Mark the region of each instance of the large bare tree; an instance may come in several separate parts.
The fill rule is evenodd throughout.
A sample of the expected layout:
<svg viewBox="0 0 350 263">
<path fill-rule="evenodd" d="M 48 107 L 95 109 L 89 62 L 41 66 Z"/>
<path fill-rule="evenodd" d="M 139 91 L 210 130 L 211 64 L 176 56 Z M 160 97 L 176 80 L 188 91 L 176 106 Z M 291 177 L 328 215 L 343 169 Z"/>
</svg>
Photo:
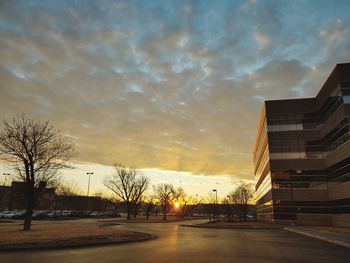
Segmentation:
<svg viewBox="0 0 350 263">
<path fill-rule="evenodd" d="M 43 122 L 29 118 L 24 115 L 12 118 L 12 121 L 4 121 L 2 130 L 0 132 L 0 159 L 6 162 L 16 170 L 18 177 L 26 183 L 26 213 L 23 230 L 31 230 L 31 220 L 35 202 L 35 188 L 41 181 L 54 182 L 60 169 L 71 167 L 68 162 L 74 154 L 74 146 L 70 141 L 51 126 L 47 120 Z"/>
<path fill-rule="evenodd" d="M 138 206 L 142 199 L 142 196 L 147 189 L 149 184 L 149 179 L 143 176 L 138 176 L 136 169 L 128 168 L 120 164 L 114 164 L 114 173 L 106 177 L 104 181 L 104 185 L 109 189 L 115 193 L 117 197 L 121 198 L 124 202 L 126 206 L 127 214 L 127 220 L 130 220 L 132 212 L 135 212 L 136 206 Z"/>
<path fill-rule="evenodd" d="M 179 187 L 176 190 L 172 184 L 168 184 L 164 183 L 166 184 L 161 184 L 157 185 L 154 189 L 155 195 L 157 196 L 158 202 L 162 210 L 163 214 L 163 220 L 166 220 L 167 214 L 171 209 L 173 207 L 173 203 L 178 200 L 183 196 L 185 195 L 183 188 Z"/>
</svg>

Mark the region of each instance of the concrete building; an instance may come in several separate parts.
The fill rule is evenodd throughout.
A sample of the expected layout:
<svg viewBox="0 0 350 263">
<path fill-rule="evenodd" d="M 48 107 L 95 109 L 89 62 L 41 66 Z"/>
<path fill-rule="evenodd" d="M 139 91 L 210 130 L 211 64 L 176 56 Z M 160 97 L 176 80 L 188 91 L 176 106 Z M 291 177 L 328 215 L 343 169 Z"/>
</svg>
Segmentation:
<svg viewBox="0 0 350 263">
<path fill-rule="evenodd" d="M 350 63 L 337 64 L 315 98 L 266 101 L 264 103 L 254 151 L 256 199 L 258 219 L 272 222 L 306 224 L 350 226 Z"/>
</svg>

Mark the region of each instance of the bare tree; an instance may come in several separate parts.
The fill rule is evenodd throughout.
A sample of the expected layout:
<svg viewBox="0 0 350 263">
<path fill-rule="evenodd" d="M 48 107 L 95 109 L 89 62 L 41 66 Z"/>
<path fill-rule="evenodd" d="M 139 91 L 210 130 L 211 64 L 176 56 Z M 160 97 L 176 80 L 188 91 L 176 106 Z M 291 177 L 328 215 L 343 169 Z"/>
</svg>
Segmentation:
<svg viewBox="0 0 350 263">
<path fill-rule="evenodd" d="M 26 213 L 23 230 L 31 230 L 31 220 L 35 202 L 35 188 L 40 181 L 53 182 L 57 177 L 59 170 L 65 168 L 72 168 L 67 162 L 74 156 L 74 146 L 67 138 L 63 136 L 49 124 L 49 121 L 41 122 L 23 116 L 13 118 L 11 122 L 3 121 L 3 128 L 0 132 L 0 158 L 9 164 L 16 170 L 18 177 L 26 183 Z"/>
<path fill-rule="evenodd" d="M 185 197 L 184 202 L 182 207 L 181 216 L 183 217 L 189 215 L 193 215 L 194 211 L 200 206 L 203 200 L 196 195 L 197 196 L 190 196 L 192 195 Z"/>
<path fill-rule="evenodd" d="M 251 199 L 252 199 L 253 195 L 253 189 L 251 184 L 243 183 L 242 183 L 232 192 L 230 194 L 230 199 L 235 206 L 235 212 L 238 216 L 240 218 L 244 220 L 245 221 L 247 220 L 248 208 L 248 204 Z"/>
<path fill-rule="evenodd" d="M 132 197 L 132 207 L 134 219 L 138 215 L 139 209 L 142 203 L 144 195 L 144 193 L 147 189 L 149 185 L 149 179 L 143 176 L 140 176 L 136 181 L 136 185 L 135 190 Z"/>
<path fill-rule="evenodd" d="M 146 219 L 149 219 L 149 216 L 153 210 L 156 206 L 157 204 L 156 195 L 153 193 L 151 192 L 147 194 L 144 201 L 145 201 L 145 207 Z"/>
<path fill-rule="evenodd" d="M 217 212 L 217 208 L 215 194 L 214 196 L 212 192 L 210 192 L 207 197 L 206 200 L 207 203 L 204 208 L 205 208 L 205 212 L 208 216 L 209 214 L 209 222 L 210 222 L 214 221 L 215 215 Z"/>
<path fill-rule="evenodd" d="M 240 195 L 238 191 L 236 189 L 229 194 L 229 201 L 232 203 L 233 207 L 232 212 L 232 216 L 233 220 L 237 219 L 241 217 L 240 212 L 239 205 L 240 207 Z"/>
<path fill-rule="evenodd" d="M 183 194 L 184 196 L 184 192 L 183 188 L 179 187 L 175 189 L 172 184 L 158 184 L 154 189 L 154 191 L 157 197 L 158 201 L 163 213 L 163 220 L 166 220 L 167 213 L 171 210 L 174 201 L 178 200 Z"/>
<path fill-rule="evenodd" d="M 73 196 L 80 195 L 82 194 L 82 190 L 80 189 L 78 185 L 75 181 L 71 181 L 61 180 L 58 185 L 57 184 L 55 188 L 56 190 L 56 194 L 59 195 L 66 195 Z"/>
<path fill-rule="evenodd" d="M 111 175 L 106 177 L 104 181 L 104 185 L 109 189 L 115 193 L 117 197 L 121 198 L 125 202 L 127 213 L 127 220 L 130 220 L 131 216 L 136 205 L 137 205 L 141 202 L 143 193 L 148 189 L 149 181 L 147 177 L 141 176 L 137 176 L 137 172 L 135 169 L 127 168 L 120 164 L 114 164 L 114 173 Z"/>
<path fill-rule="evenodd" d="M 222 202 L 223 206 L 224 212 L 226 215 L 226 220 L 228 221 L 232 221 L 232 216 L 233 218 L 232 211 L 232 205 L 230 203 L 230 199 L 228 195 L 228 198 L 224 198 Z"/>
</svg>

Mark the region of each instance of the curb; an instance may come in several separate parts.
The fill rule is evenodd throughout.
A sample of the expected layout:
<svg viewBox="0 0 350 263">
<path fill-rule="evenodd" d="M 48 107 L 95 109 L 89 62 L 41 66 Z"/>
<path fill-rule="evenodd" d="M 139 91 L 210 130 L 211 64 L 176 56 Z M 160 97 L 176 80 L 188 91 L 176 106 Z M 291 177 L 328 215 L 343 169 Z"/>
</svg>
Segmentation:
<svg viewBox="0 0 350 263">
<path fill-rule="evenodd" d="M 55 243 L 37 244 L 30 244 L 32 245 L 24 244 L 21 246 L 13 246 L 9 245 L 8 247 L 1 247 L 0 252 L 22 251 L 39 250 L 46 250 L 65 249 L 69 249 L 80 248 L 100 246 L 108 245 L 127 244 L 127 243 L 142 242 L 155 239 L 158 237 L 150 234 L 142 233 L 142 234 L 146 236 L 138 238 L 127 240 L 110 240 L 114 237 L 110 236 L 101 236 L 99 240 L 93 240 L 93 239 L 82 241 L 78 243 L 65 243 L 59 244 Z M 135 233 L 139 233 L 141 232 L 133 232 Z"/>
<path fill-rule="evenodd" d="M 299 230 L 294 229 L 287 227 L 285 227 L 284 230 L 295 233 L 306 236 L 320 240 L 333 244 L 345 247 L 350 249 L 350 243 L 349 243 L 342 241 L 337 240 L 328 238 L 323 236 L 318 235 L 309 233 Z"/>
</svg>

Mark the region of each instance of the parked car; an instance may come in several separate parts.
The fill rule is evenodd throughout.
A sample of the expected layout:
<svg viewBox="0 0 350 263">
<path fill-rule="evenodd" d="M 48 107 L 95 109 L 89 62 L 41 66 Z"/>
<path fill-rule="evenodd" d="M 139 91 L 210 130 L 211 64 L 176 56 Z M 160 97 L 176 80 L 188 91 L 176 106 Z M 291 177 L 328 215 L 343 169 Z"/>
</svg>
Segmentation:
<svg viewBox="0 0 350 263">
<path fill-rule="evenodd" d="M 54 210 L 56 211 L 52 211 L 47 214 L 48 217 L 51 218 L 55 218 L 62 217 L 66 215 L 64 212 L 65 211 L 58 210 Z"/>
<path fill-rule="evenodd" d="M 2 217 L 9 211 L 7 210 L 2 210 L 4 211 L 0 211 L 0 218 L 4 218 Z"/>
<path fill-rule="evenodd" d="M 32 215 L 32 218 L 35 219 L 44 219 L 48 217 L 49 211 L 43 210 L 35 210 Z"/>
<path fill-rule="evenodd" d="M 102 213 L 98 211 L 93 211 L 89 212 L 89 215 L 92 216 L 97 217 L 102 215 Z"/>
<path fill-rule="evenodd" d="M 12 211 L 7 211 L 2 217 L 2 218 L 9 219 L 23 219 L 25 217 L 26 211 L 27 210 L 10 210 Z"/>
</svg>

